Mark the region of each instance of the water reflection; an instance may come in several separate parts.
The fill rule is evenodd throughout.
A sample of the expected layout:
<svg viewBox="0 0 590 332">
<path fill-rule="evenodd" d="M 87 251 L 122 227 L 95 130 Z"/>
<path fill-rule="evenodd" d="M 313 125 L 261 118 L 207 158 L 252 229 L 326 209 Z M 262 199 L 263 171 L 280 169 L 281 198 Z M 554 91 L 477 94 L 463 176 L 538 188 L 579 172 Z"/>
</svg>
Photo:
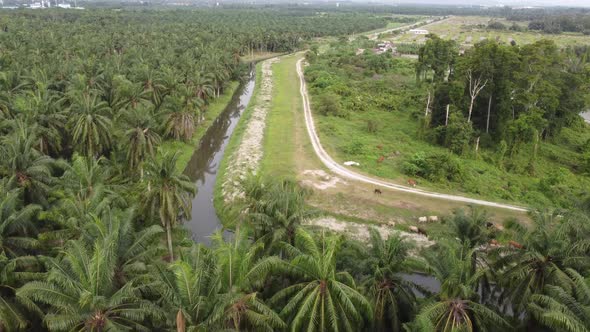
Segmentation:
<svg viewBox="0 0 590 332">
<path fill-rule="evenodd" d="M 243 111 L 247 106 L 251 98 L 255 84 L 254 71 L 252 71 L 246 83 L 241 86 L 226 109 L 212 124 L 201 140 L 197 149 L 193 155 L 184 172 L 196 184 L 198 191 L 192 202 L 192 217 L 190 221 L 186 221 L 184 225 L 191 231 L 193 240 L 199 243 L 210 244 L 210 234 L 221 228 L 221 223 L 215 211 L 213 204 L 214 187 L 218 169 L 230 137 L 234 130 Z"/>
</svg>

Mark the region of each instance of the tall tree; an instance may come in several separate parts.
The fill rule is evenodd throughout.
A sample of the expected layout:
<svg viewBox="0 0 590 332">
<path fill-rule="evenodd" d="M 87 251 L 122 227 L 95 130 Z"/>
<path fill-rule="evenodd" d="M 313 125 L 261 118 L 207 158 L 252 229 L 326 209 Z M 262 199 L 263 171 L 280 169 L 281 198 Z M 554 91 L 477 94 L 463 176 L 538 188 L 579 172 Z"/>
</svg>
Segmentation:
<svg viewBox="0 0 590 332">
<path fill-rule="evenodd" d="M 142 199 L 142 204 L 149 218 L 159 220 L 166 231 L 168 249 L 170 261 L 174 260 L 174 253 L 172 241 L 172 229 L 184 218 L 190 218 L 191 210 L 191 197 L 195 194 L 196 190 L 193 183 L 191 183 L 187 176 L 181 173 L 177 168 L 178 153 L 166 154 L 153 160 L 148 164 L 147 171 L 147 187 Z"/>
</svg>

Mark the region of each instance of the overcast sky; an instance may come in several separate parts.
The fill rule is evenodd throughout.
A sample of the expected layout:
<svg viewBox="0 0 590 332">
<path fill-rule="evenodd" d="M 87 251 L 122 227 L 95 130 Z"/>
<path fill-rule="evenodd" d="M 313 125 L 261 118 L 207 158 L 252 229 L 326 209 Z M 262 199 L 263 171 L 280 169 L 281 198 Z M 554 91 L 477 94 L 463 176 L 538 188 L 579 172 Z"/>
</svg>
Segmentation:
<svg viewBox="0 0 590 332">
<path fill-rule="evenodd" d="M 522 6 L 577 6 L 590 7 L 590 0 L 473 0 L 469 1 L 461 0 L 413 0 L 415 1 L 407 0 L 392 0 L 396 4 L 402 3 L 412 4 L 410 3 L 431 4 L 451 4 L 468 5 L 472 4 L 477 5 L 499 5 Z"/>
</svg>

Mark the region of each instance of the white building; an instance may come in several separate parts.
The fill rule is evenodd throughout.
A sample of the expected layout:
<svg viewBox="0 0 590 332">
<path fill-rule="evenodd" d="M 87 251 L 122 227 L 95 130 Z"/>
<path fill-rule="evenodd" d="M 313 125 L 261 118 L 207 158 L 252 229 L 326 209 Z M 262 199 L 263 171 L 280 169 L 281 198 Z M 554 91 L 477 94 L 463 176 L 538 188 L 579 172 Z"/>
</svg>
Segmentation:
<svg viewBox="0 0 590 332">
<path fill-rule="evenodd" d="M 428 30 L 420 29 L 413 29 L 409 30 L 409 32 L 417 35 L 427 35 L 429 33 Z"/>
</svg>

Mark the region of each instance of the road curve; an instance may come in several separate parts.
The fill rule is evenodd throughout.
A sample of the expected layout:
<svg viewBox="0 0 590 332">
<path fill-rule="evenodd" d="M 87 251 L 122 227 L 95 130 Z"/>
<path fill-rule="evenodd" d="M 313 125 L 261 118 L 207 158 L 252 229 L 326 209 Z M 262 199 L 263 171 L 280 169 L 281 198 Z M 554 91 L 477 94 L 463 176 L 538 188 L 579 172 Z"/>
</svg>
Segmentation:
<svg viewBox="0 0 590 332">
<path fill-rule="evenodd" d="M 523 212 L 529 211 L 526 208 L 512 205 L 482 200 L 461 196 L 432 192 L 405 186 L 385 181 L 358 173 L 343 166 L 333 160 L 323 148 L 316 131 L 311 110 L 305 81 L 302 68 L 303 59 L 299 59 L 296 65 L 297 73 L 300 80 L 300 92 L 302 99 L 306 126 L 314 151 L 324 165 L 334 173 L 346 178 L 394 190 L 418 195 L 446 200 L 473 204 Z"/>
</svg>

